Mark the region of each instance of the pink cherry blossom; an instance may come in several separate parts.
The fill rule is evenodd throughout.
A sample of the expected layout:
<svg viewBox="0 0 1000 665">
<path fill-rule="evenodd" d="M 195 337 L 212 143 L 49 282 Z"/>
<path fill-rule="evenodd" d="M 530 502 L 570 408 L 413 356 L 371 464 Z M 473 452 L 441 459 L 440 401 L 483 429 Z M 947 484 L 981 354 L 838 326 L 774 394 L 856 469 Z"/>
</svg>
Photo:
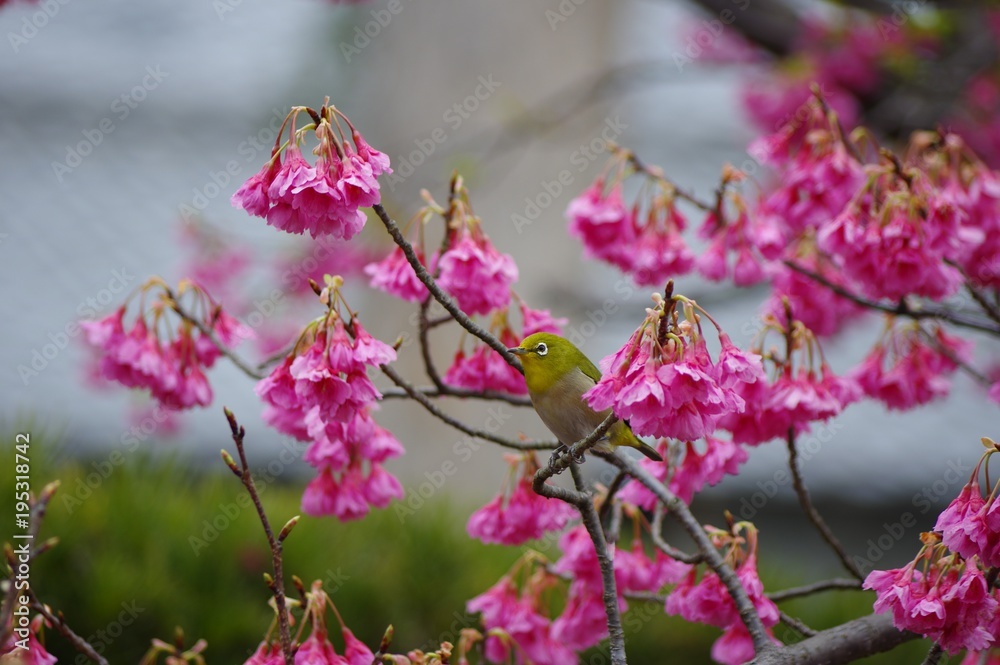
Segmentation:
<svg viewBox="0 0 1000 665">
<path fill-rule="evenodd" d="M 411 302 L 420 302 L 428 296 L 427 288 L 419 279 L 400 248 L 396 246 L 383 260 L 365 265 L 364 272 L 370 276 L 370 285 L 389 294 Z M 420 251 L 416 253 L 421 263 L 427 265 Z M 429 269 L 434 270 L 433 260 Z"/>
<path fill-rule="evenodd" d="M 294 657 L 294 665 L 347 665 L 348 661 L 337 653 L 325 634 L 320 635 L 319 631 L 314 631 L 298 648 Z"/>
<path fill-rule="evenodd" d="M 366 645 L 357 638 L 349 628 L 342 626 L 341 631 L 345 642 L 344 659 L 348 665 L 371 665 L 374 660 L 374 654 Z"/>
<path fill-rule="evenodd" d="M 271 160 L 264 164 L 260 171 L 247 180 L 231 197 L 231 202 L 234 207 L 242 208 L 252 215 L 262 218 L 266 217 L 271 205 L 271 200 L 268 192 L 281 167 L 281 160 L 272 156 Z"/>
<path fill-rule="evenodd" d="M 475 391 L 494 391 L 517 395 L 527 394 L 527 387 L 523 375 L 507 363 L 496 351 L 484 344 L 477 344 L 471 355 L 467 356 L 463 350 L 459 349 L 443 379 L 448 385 Z"/>
<path fill-rule="evenodd" d="M 246 662 L 245 660 L 245 665 L 283 665 L 285 661 L 280 644 L 262 641 L 256 650 Z"/>
<path fill-rule="evenodd" d="M 533 491 L 530 477 L 524 476 L 515 483 L 509 494 L 502 492 L 491 501 L 471 515 L 467 524 L 467 533 L 485 543 L 516 545 L 543 537 L 547 532 L 562 530 L 576 513 L 570 505 L 564 502 L 544 497 Z"/>
<path fill-rule="evenodd" d="M 573 650 L 582 651 L 595 645 L 608 636 L 607 616 L 600 591 L 578 581 L 574 581 L 571 585 L 563 613 L 552 622 L 552 635 L 553 639 Z"/>
<path fill-rule="evenodd" d="M 38 639 L 38 633 L 42 629 L 43 619 L 42 615 L 37 615 L 28 625 L 28 632 L 25 643 L 19 645 L 20 641 L 24 638 L 15 634 L 12 630 L 4 643 L 0 647 L 0 662 L 16 663 L 20 665 L 53 665 L 57 662 L 57 658 L 48 652 Z"/>
<path fill-rule="evenodd" d="M 784 317 L 786 298 L 792 311 L 794 319 L 799 320 L 817 336 L 830 336 L 840 331 L 845 324 L 861 315 L 864 311 L 860 306 L 799 272 L 782 264 L 771 266 L 771 294 L 763 307 L 763 311 L 780 319 Z M 852 291 L 853 287 L 847 282 L 841 271 L 831 267 L 829 261 L 814 253 L 803 256 L 794 256 L 790 259 L 805 269 L 815 272 L 834 284 Z"/>
<path fill-rule="evenodd" d="M 614 185 L 606 195 L 604 191 L 604 180 L 599 178 L 579 196 L 571 201 L 566 211 L 566 217 L 570 220 L 569 233 L 583 242 L 585 254 L 590 257 L 606 261 L 629 273 L 634 265 L 631 250 L 637 237 L 636 226 L 631 212 L 627 210 L 622 199 L 621 184 Z"/>
<path fill-rule="evenodd" d="M 438 284 L 455 298 L 459 306 L 468 314 L 485 314 L 494 309 L 506 307 L 511 297 L 510 287 L 518 279 L 518 269 L 512 257 L 499 252 L 481 230 L 471 231 L 465 226 L 452 239 L 448 247 L 442 254 L 437 264 L 439 271 Z"/>
<path fill-rule="evenodd" d="M 549 310 L 533 310 L 522 302 L 519 304 L 522 317 L 522 336 L 526 337 L 538 332 L 546 332 L 554 334 L 561 335 L 563 326 L 567 325 L 568 319 L 559 317 L 553 317 Z"/>
</svg>

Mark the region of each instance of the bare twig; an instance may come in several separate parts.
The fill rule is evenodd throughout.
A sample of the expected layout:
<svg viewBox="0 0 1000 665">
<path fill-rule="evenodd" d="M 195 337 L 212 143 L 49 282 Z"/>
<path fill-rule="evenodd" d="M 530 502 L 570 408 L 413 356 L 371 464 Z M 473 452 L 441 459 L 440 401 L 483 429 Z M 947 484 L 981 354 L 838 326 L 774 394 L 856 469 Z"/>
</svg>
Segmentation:
<svg viewBox="0 0 1000 665">
<path fill-rule="evenodd" d="M 109 665 L 107 660 L 85 639 L 73 631 L 65 621 L 60 612 L 58 616 L 31 594 L 30 607 L 42 615 L 51 626 L 57 631 L 79 652 L 100 665 Z"/>
<path fill-rule="evenodd" d="M 812 503 L 809 492 L 803 480 L 799 463 L 794 428 L 790 428 L 786 439 L 789 452 L 789 467 L 792 475 L 793 485 L 803 511 L 819 532 L 822 537 L 832 549 L 847 571 L 858 580 L 863 580 L 864 576 L 847 554 L 840 542 L 818 512 Z"/>
<path fill-rule="evenodd" d="M 427 397 L 411 385 L 389 365 L 381 365 L 380 369 L 385 375 L 411 398 L 421 405 L 430 413 L 448 425 L 470 436 L 493 442 L 505 447 L 517 450 L 535 450 L 554 449 L 559 445 L 555 442 L 521 441 L 511 440 L 486 431 L 472 428 L 442 411 Z"/>
<path fill-rule="evenodd" d="M 942 647 L 938 644 L 934 643 L 922 662 L 922 665 L 939 665 L 944 654 Z"/>
<path fill-rule="evenodd" d="M 253 502 L 266 535 L 271 550 L 274 576 L 271 586 L 275 600 L 279 626 L 279 637 L 286 665 L 293 665 L 294 657 L 292 650 L 290 630 L 283 579 L 282 560 L 282 543 L 274 534 L 257 492 L 247 460 L 244 447 L 245 429 L 239 425 L 231 411 L 223 409 L 230 425 L 232 437 L 237 449 L 240 461 L 239 470 L 233 465 L 229 466 L 240 478 Z M 226 463 L 232 462 L 231 457 Z"/>
<path fill-rule="evenodd" d="M 673 559 L 689 564 L 697 564 L 703 562 L 705 559 L 704 555 L 699 553 L 695 554 L 686 553 L 670 545 L 663 539 L 662 532 L 662 526 L 663 520 L 667 512 L 666 507 L 661 503 L 657 503 L 654 512 L 654 517 L 650 531 L 652 540 L 655 546 Z"/>
<path fill-rule="evenodd" d="M 455 388 L 446 384 L 441 389 L 430 387 L 414 387 L 414 390 L 429 398 L 438 397 L 447 397 L 481 399 L 491 401 L 502 401 L 514 406 L 523 407 L 533 406 L 529 398 L 490 390 L 482 391 Z M 409 393 L 401 389 L 389 389 L 381 392 L 383 399 L 406 398 L 410 397 Z"/>
<path fill-rule="evenodd" d="M 777 602 L 810 595 L 824 591 L 831 590 L 857 590 L 861 589 L 861 585 L 860 581 L 853 579 L 836 578 L 822 581 L 810 584 L 778 591 L 766 594 L 772 601 Z"/>
<path fill-rule="evenodd" d="M 818 634 L 818 632 L 808 626 L 803 622 L 795 617 L 793 617 L 785 612 L 779 610 L 779 617 L 780 621 L 802 635 L 807 636 L 814 636 Z"/>
</svg>

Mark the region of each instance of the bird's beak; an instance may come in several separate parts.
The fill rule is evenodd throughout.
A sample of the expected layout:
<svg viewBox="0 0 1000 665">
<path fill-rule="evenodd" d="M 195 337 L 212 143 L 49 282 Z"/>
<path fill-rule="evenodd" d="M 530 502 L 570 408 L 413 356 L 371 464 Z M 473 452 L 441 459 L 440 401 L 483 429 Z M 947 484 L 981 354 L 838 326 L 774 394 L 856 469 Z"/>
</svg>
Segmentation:
<svg viewBox="0 0 1000 665">
<path fill-rule="evenodd" d="M 518 356 L 523 355 L 527 353 L 527 349 L 525 349 L 519 346 L 519 347 L 508 348 L 508 351 L 513 354 Z"/>
</svg>

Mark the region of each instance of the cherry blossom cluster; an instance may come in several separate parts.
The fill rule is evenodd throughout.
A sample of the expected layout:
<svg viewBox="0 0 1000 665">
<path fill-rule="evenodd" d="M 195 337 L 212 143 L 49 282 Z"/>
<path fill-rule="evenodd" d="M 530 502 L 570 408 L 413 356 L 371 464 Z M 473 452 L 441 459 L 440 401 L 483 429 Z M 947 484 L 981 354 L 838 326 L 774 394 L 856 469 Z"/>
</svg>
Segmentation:
<svg viewBox="0 0 1000 665">
<path fill-rule="evenodd" d="M 664 483 L 671 492 L 686 503 L 690 503 L 696 493 L 708 486 L 715 486 L 727 475 L 737 475 L 740 467 L 748 458 L 748 452 L 744 446 L 727 439 L 706 435 L 702 443 L 689 441 L 683 442 L 661 439 L 655 447 L 665 461 L 660 463 L 644 458 L 638 462 L 658 480 Z M 647 511 L 652 511 L 660 500 L 640 482 L 633 481 L 626 485 L 618 495 L 621 500 L 638 506 Z"/>
<path fill-rule="evenodd" d="M 498 251 L 482 228 L 482 222 L 472 211 L 469 195 L 460 178 L 456 178 L 448 207 L 444 208 L 424 193 L 428 204 L 417 213 L 411 221 L 417 220 L 418 240 L 415 244 L 415 251 L 421 263 L 435 278 L 439 286 L 453 298 L 459 307 L 467 314 L 487 314 L 494 310 L 507 307 L 512 297 L 511 286 L 518 278 L 518 269 L 512 257 Z M 399 298 L 413 302 L 423 301 L 428 295 L 425 285 L 421 282 L 399 247 L 395 247 L 386 258 L 365 268 L 371 279 L 371 285 Z M 440 248 L 428 256 L 423 244 L 424 226 L 436 214 L 445 219 L 445 236 Z"/>
<path fill-rule="evenodd" d="M 368 217 L 359 209 L 380 203 L 379 175 L 391 173 L 389 158 L 369 145 L 347 117 L 337 109 L 327 103 L 318 111 L 302 107 L 293 107 L 279 132 L 269 161 L 240 187 L 232 198 L 233 206 L 242 208 L 252 215 L 266 219 L 268 224 L 289 233 L 302 234 L 308 231 L 313 238 L 328 236 L 349 240 L 361 230 Z M 300 146 L 307 140 L 310 132 L 318 143 L 313 151 L 318 157 L 313 165 L 303 157 Z M 313 122 L 301 129 L 297 129 L 298 116 L 305 112 Z M 288 129 L 288 141 L 282 144 L 286 125 Z M 350 134 L 348 138 L 341 121 L 345 123 Z"/>
<path fill-rule="evenodd" d="M 682 236 L 688 222 L 677 207 L 678 191 L 657 169 L 641 169 L 630 152 L 615 147 L 603 172 L 588 189 L 571 201 L 566 211 L 570 234 L 582 241 L 586 255 L 606 262 L 629 274 L 639 286 L 662 285 L 669 279 L 688 273 L 695 266 L 695 258 Z M 637 173 L 643 182 L 639 194 L 631 206 L 626 205 L 623 196 L 624 182 Z"/>
<path fill-rule="evenodd" d="M 303 458 L 319 471 L 304 491 L 302 509 L 310 515 L 333 515 L 342 520 L 357 519 L 367 514 L 371 507 L 384 508 L 394 499 L 402 498 L 403 490 L 397 479 L 384 469 L 383 462 L 404 453 L 401 444 L 373 420 L 372 413 L 381 394 L 367 375 L 367 368 L 379 366 L 396 360 L 396 350 L 368 334 L 343 300 L 340 290 L 342 279 L 330 278 L 319 296 L 328 308 L 327 313 L 304 328 L 291 352 L 269 375 L 258 383 L 256 391 L 266 405 L 263 416 L 266 422 L 281 432 L 310 443 Z"/>
<path fill-rule="evenodd" d="M 710 356 L 701 325 L 701 314 L 706 314 L 695 302 L 679 295 L 671 295 L 666 299 L 655 293 L 654 307 L 647 310 L 647 317 L 622 348 L 601 361 L 602 377 L 583 397 L 597 412 L 611 407 L 617 417 L 629 421 L 635 433 L 641 436 L 668 437 L 691 442 L 713 434 L 723 417 L 744 412 L 746 404 L 740 394 L 742 387 L 765 381 L 760 355 L 740 351 L 716 325 L 722 348 L 715 362 Z"/>
<path fill-rule="evenodd" d="M 665 608 L 668 614 L 681 616 L 688 621 L 715 626 L 724 629 L 723 635 L 714 643 L 711 653 L 714 660 L 725 665 L 740 665 L 753 659 L 755 652 L 752 640 L 741 620 L 735 604 L 723 583 L 714 571 L 704 571 L 699 580 L 697 568 L 692 567 L 667 597 Z M 725 550 L 725 559 L 736 574 L 765 627 L 769 629 L 779 622 L 779 612 L 775 603 L 765 596 L 757 571 L 757 529 L 749 522 L 738 522 L 728 532 L 705 526 L 716 546 Z"/>
<path fill-rule="evenodd" d="M 995 645 L 1000 632 L 1000 589 L 990 585 L 995 579 L 1000 560 L 1000 503 L 997 498 L 1000 482 L 988 489 L 985 499 L 978 481 L 980 470 L 1000 448 L 993 440 L 984 438 L 983 442 L 987 449 L 960 493 L 938 517 L 934 532 L 922 534 L 923 546 L 913 561 L 901 569 L 871 572 L 863 586 L 876 591 L 875 612 L 891 611 L 896 628 L 914 631 L 933 639 L 950 654 L 965 649 L 975 652 L 984 651 Z"/>
<path fill-rule="evenodd" d="M 946 334 L 939 325 L 930 333 L 920 325 L 912 322 L 899 325 L 891 316 L 884 334 L 868 355 L 849 375 L 858 382 L 866 395 L 883 403 L 891 410 L 908 410 L 946 396 L 950 392 L 951 384 L 949 377 L 958 367 L 958 362 L 967 363 L 971 361 L 972 341 Z"/>
<path fill-rule="evenodd" d="M 744 410 L 728 414 L 720 419 L 719 426 L 732 434 L 732 440 L 739 443 L 757 445 L 778 438 L 809 431 L 812 423 L 826 421 L 842 412 L 846 406 L 858 400 L 862 395 L 861 389 L 852 377 L 836 375 L 826 362 L 817 337 L 800 321 L 791 318 L 790 305 L 786 303 L 785 315 L 780 318 L 768 315 L 763 318 L 764 325 L 751 347 L 763 351 L 771 334 L 780 337 L 784 343 L 784 353 L 771 349 L 763 356 L 770 369 L 770 380 L 737 384 L 737 393 L 746 405 Z"/>
<path fill-rule="evenodd" d="M 510 466 L 503 488 L 495 498 L 470 516 L 467 526 L 468 535 L 488 544 L 520 545 L 528 541 L 542 538 L 546 533 L 561 531 L 576 512 L 570 504 L 535 493 L 532 489 L 532 479 L 538 468 L 534 453 L 505 456 Z"/>
<path fill-rule="evenodd" d="M 217 343 L 228 349 L 235 348 L 242 340 L 254 337 L 253 331 L 225 312 L 206 290 L 191 280 L 182 280 L 175 291 L 155 276 L 147 281 L 119 308 L 103 319 L 80 322 L 86 343 L 99 352 L 99 373 L 101 377 L 134 389 L 147 389 L 162 406 L 174 411 L 210 404 L 214 395 L 204 372 L 222 355 Z M 126 316 L 134 300 L 133 312 L 126 324 Z M 192 318 L 178 314 L 180 305 Z"/>
<path fill-rule="evenodd" d="M 559 560 L 547 566 L 537 553 L 530 551 L 517 562 L 512 572 L 505 575 L 491 588 L 468 602 L 467 610 L 479 613 L 486 632 L 485 657 L 491 663 L 506 663 L 513 654 L 515 662 L 531 662 L 537 665 L 571 665 L 578 662 L 578 653 L 598 643 L 608 635 L 600 569 L 594 544 L 584 526 L 578 525 L 563 533 L 558 542 L 563 554 Z M 645 553 L 641 538 L 636 537 L 629 549 L 615 549 L 614 560 L 619 609 L 624 612 L 629 607 L 624 594 L 658 591 L 668 584 L 679 582 L 688 571 L 688 566 L 669 557 L 658 550 L 652 559 Z M 571 580 L 562 612 L 553 619 L 549 613 L 548 590 L 561 586 L 561 579 Z M 632 510 L 633 518 L 639 520 L 638 512 Z"/>
<path fill-rule="evenodd" d="M 297 636 L 293 638 L 294 660 L 295 664 L 326 665 L 371 665 L 375 658 L 371 649 L 358 639 L 346 625 L 319 581 L 315 581 L 310 590 L 305 593 L 305 605 Z M 283 665 L 285 661 L 279 641 L 273 637 L 267 637 L 261 642 L 256 650 L 246 662 L 246 665 Z M 332 611 L 340 625 L 341 635 L 344 645 L 342 654 L 338 653 L 331 639 L 326 623 L 326 613 L 328 609 Z M 308 629 L 309 635 L 304 637 Z"/>
</svg>

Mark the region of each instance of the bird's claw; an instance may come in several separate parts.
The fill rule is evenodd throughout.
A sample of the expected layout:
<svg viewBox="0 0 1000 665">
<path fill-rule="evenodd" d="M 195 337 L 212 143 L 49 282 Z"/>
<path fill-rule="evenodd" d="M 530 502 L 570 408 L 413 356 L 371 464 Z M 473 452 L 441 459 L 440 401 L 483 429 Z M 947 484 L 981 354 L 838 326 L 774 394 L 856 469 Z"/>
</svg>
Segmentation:
<svg viewBox="0 0 1000 665">
<path fill-rule="evenodd" d="M 581 464 L 585 462 L 585 457 L 582 453 L 576 455 L 572 454 L 571 448 L 561 443 L 555 450 L 550 458 L 549 463 L 549 467 L 556 467 L 561 456 L 566 455 L 570 455 L 573 463 Z"/>
</svg>

